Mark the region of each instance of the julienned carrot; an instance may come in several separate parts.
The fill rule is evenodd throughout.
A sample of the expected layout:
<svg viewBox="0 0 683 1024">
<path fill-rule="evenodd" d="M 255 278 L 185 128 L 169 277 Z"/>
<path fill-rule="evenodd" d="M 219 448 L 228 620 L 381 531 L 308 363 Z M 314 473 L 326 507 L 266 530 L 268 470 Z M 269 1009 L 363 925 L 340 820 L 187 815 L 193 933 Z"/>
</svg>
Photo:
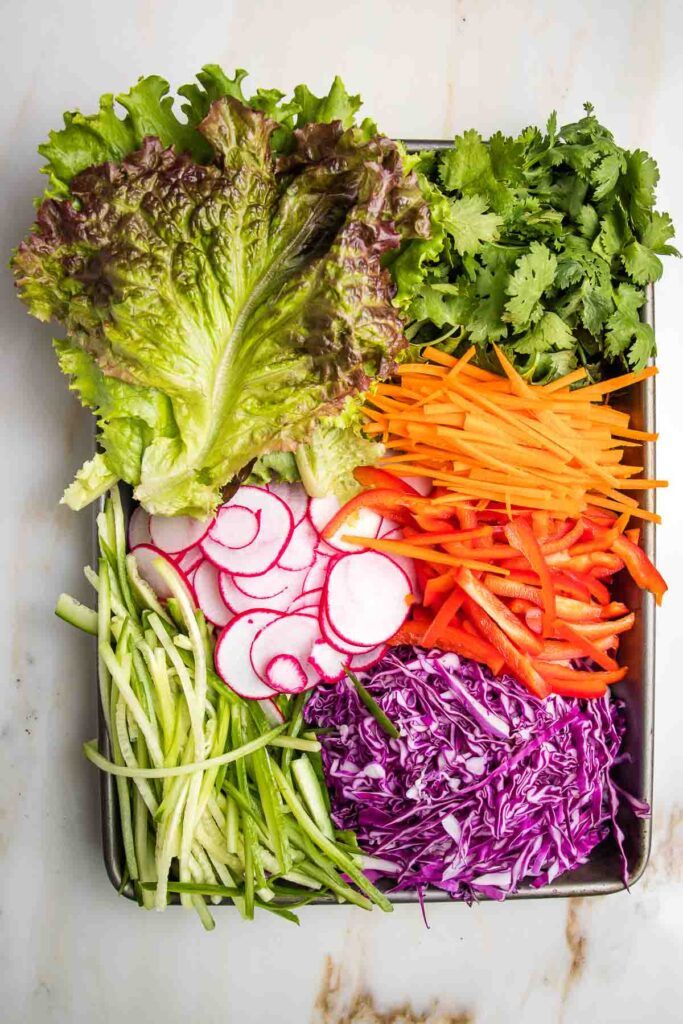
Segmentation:
<svg viewBox="0 0 683 1024">
<path fill-rule="evenodd" d="M 342 535 L 342 541 L 372 550 L 426 561 L 431 563 L 456 567 L 462 566 L 480 571 L 503 575 L 507 575 L 507 569 L 474 558 L 462 558 L 449 555 L 445 553 L 431 550 L 407 543 L 390 539 L 369 538 L 351 535 Z M 477 550 L 472 548 L 472 555 L 476 556 Z"/>
<path fill-rule="evenodd" d="M 577 517 L 595 506 L 656 522 L 660 519 L 627 494 L 664 486 L 666 482 L 632 476 L 632 468 L 622 464 L 625 447 L 654 439 L 654 434 L 630 428 L 628 415 L 603 404 L 607 395 L 640 382 L 656 372 L 653 367 L 612 380 L 571 390 L 586 375 L 580 370 L 546 386 L 532 385 L 520 377 L 501 351 L 498 355 L 505 377 L 471 366 L 472 349 L 461 359 L 428 346 L 424 351 L 424 363 L 404 364 L 399 371 L 400 382 L 369 396 L 367 408 L 370 430 L 404 453 L 385 465 L 407 473 L 427 476 L 445 487 L 447 503 L 450 495 L 472 499 L 496 498 L 511 510 L 525 508 Z"/>
</svg>

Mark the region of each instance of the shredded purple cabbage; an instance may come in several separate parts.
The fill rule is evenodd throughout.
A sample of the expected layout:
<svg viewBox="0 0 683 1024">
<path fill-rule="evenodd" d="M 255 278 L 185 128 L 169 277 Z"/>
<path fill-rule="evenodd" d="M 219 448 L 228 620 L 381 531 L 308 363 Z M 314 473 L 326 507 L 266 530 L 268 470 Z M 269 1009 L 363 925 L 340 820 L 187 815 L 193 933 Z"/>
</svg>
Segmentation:
<svg viewBox="0 0 683 1024">
<path fill-rule="evenodd" d="M 323 763 L 331 797 L 335 826 L 355 830 L 362 850 L 394 865 L 396 890 L 435 886 L 469 902 L 482 894 L 499 900 L 514 892 L 525 878 L 538 888 L 587 860 L 592 849 L 613 830 L 626 876 L 623 835 L 615 819 L 619 796 L 609 772 L 618 759 L 624 730 L 622 706 L 608 697 L 587 701 L 552 696 L 541 702 L 509 676 L 494 677 L 484 666 L 449 653 L 427 652 L 405 646 L 390 653 L 371 671 L 360 676 L 364 685 L 402 735 L 392 740 L 361 702 L 350 680 L 316 688 L 306 707 L 307 722 L 331 731 L 321 735 Z"/>
</svg>

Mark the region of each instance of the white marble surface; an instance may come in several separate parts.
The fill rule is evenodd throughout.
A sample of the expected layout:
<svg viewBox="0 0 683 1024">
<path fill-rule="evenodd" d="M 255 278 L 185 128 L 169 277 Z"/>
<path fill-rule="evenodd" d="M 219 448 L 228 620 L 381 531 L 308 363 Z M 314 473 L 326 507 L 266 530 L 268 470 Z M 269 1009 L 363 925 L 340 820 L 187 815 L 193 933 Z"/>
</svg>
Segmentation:
<svg viewBox="0 0 683 1024">
<path fill-rule="evenodd" d="M 427 932 L 415 907 L 398 908 L 391 918 L 345 909 L 305 909 L 299 931 L 267 917 L 246 928 L 229 911 L 217 913 L 218 928 L 209 936 L 185 913 L 144 914 L 114 895 L 101 866 L 96 774 L 81 758 L 80 743 L 94 732 L 95 703 L 90 644 L 51 617 L 59 590 L 82 591 L 80 568 L 90 555 L 89 519 L 58 507 L 62 487 L 91 448 L 91 423 L 64 387 L 50 349 L 50 331 L 27 318 L 13 296 L 8 273 L 0 279 L 2 544 L 0 718 L 0 1018 L 8 1024 L 111 1024 L 133 1016 L 147 1024 L 300 1022 L 407 1021 L 538 1024 L 597 1020 L 611 1024 L 681 1021 L 683 988 L 683 690 L 681 676 L 683 450 L 681 312 L 683 267 L 670 264 L 658 292 L 660 472 L 674 481 L 659 503 L 666 521 L 659 533 L 659 556 L 672 588 L 658 620 L 658 653 L 655 836 L 651 866 L 632 893 L 585 901 L 433 907 Z M 179 85 L 206 61 L 248 66 L 259 84 L 289 87 L 302 80 L 321 88 L 338 70 L 389 134 L 439 137 L 469 126 L 515 131 L 557 106 L 561 118 L 573 118 L 588 97 L 623 143 L 653 151 L 662 167 L 661 200 L 683 231 L 681 152 L 683 8 L 679 0 L 531 0 L 503 3 L 498 0 L 292 0 L 288 3 L 250 0 L 116 0 L 23 0 L 2 4 L 4 57 L 0 67 L 0 138 L 3 181 L 0 253 L 7 254 L 31 223 L 31 198 L 39 189 L 35 146 L 72 106 L 92 110 L 100 93 L 126 88 L 139 74 L 157 72 Z"/>
</svg>

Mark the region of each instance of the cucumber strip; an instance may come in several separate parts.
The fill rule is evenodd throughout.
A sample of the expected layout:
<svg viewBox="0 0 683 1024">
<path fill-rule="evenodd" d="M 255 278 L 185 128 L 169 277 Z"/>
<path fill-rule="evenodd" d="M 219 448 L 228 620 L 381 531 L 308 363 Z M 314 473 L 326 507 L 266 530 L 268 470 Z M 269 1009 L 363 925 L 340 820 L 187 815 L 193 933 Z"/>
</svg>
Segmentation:
<svg viewBox="0 0 683 1024">
<path fill-rule="evenodd" d="M 254 899 L 255 877 L 254 850 L 255 843 L 254 828 L 250 813 L 245 810 L 243 805 L 240 809 L 240 820 L 244 851 L 243 855 L 244 875 L 245 913 L 248 919 L 253 919 L 254 913 Z M 236 765 L 236 773 L 237 787 L 246 806 L 251 808 L 251 801 L 247 777 L 245 760 L 240 760 Z M 241 708 L 231 718 L 232 745 L 238 747 L 244 743 Z"/>
<path fill-rule="evenodd" d="M 329 840 L 334 841 L 334 828 L 322 795 L 321 787 L 315 772 L 307 755 L 303 754 L 292 762 L 292 773 L 306 805 L 315 823 L 320 830 Z"/>
<path fill-rule="evenodd" d="M 136 856 L 141 880 L 150 881 L 156 881 L 156 873 L 153 856 L 150 851 L 148 839 L 149 821 L 148 808 L 141 789 L 139 785 L 134 795 L 134 821 L 133 825 Z M 137 751 L 137 759 L 139 764 L 146 766 L 148 759 L 144 740 L 140 738 Z M 147 909 L 154 909 L 154 899 L 153 894 L 146 890 L 141 890 L 142 905 Z"/>
<path fill-rule="evenodd" d="M 61 593 L 55 607 L 55 614 L 60 618 L 75 627 L 89 634 L 98 635 L 98 619 L 97 612 L 65 593 Z"/>
<path fill-rule="evenodd" d="M 116 706 L 115 721 L 116 735 L 123 760 L 128 767 L 135 769 L 142 767 L 146 767 L 146 763 L 140 763 L 133 750 L 128 733 L 126 719 L 127 705 L 120 695 Z M 158 811 L 158 801 L 155 796 L 149 781 L 143 778 L 138 778 L 134 780 L 138 792 L 149 811 L 153 815 Z M 142 738 L 140 738 L 139 745 L 146 749 Z"/>
<path fill-rule="evenodd" d="M 291 865 L 291 856 L 288 842 L 283 830 L 283 818 L 281 800 L 271 769 L 271 760 L 266 749 L 264 748 L 252 755 L 250 760 L 267 828 L 269 832 L 278 865 L 277 870 L 281 873 L 285 873 Z M 255 731 L 253 726 L 247 728 L 247 736 L 252 739 Z"/>
<path fill-rule="evenodd" d="M 136 620 L 138 616 L 138 610 L 133 598 L 129 582 L 126 564 L 126 538 L 125 523 L 119 488 L 114 486 L 110 492 L 111 506 L 113 513 L 114 539 L 115 544 L 114 549 L 118 578 L 124 603 L 130 614 Z"/>
<path fill-rule="evenodd" d="M 110 673 L 114 684 L 130 708 L 137 725 L 146 739 L 152 761 L 157 766 L 163 765 L 163 757 L 157 733 L 148 719 L 130 685 L 130 664 L 127 670 L 120 664 L 109 644 L 100 644 L 100 651 Z M 147 775 L 140 777 L 156 778 L 164 775 Z M 133 778 L 135 774 L 127 776 Z"/>
<path fill-rule="evenodd" d="M 109 671 L 100 653 L 99 647 L 110 642 L 111 613 L 109 573 L 104 559 L 100 558 L 99 563 L 98 618 L 98 671 L 100 700 L 108 734 L 111 738 L 110 704 L 111 678 Z"/>
<path fill-rule="evenodd" d="M 206 905 L 204 897 L 199 895 L 193 895 L 190 898 L 192 904 L 196 910 L 203 926 L 206 931 L 212 931 L 215 927 L 215 922 Z M 181 893 L 181 902 L 184 896 Z"/>
<path fill-rule="evenodd" d="M 156 849 L 157 882 L 155 900 L 155 906 L 158 910 L 166 907 L 170 867 L 178 845 L 178 835 L 189 784 L 186 780 L 180 789 L 175 802 L 168 816 L 162 820 L 158 827 Z"/>
<path fill-rule="evenodd" d="M 294 740 L 298 735 L 303 725 L 303 712 L 307 698 L 307 694 L 303 693 L 296 696 L 291 703 L 289 711 L 290 712 L 287 733 L 287 738 Z M 281 766 L 284 773 L 288 775 L 293 755 L 292 751 L 296 748 L 293 747 L 285 748 L 281 760 Z"/>
<path fill-rule="evenodd" d="M 273 762 L 273 773 L 284 798 L 298 824 L 317 847 L 334 863 L 378 906 L 387 912 L 393 912 L 393 906 L 383 893 L 371 883 L 350 857 L 337 848 L 334 842 L 326 837 L 307 813 L 287 779 L 277 765 Z"/>
<path fill-rule="evenodd" d="M 345 668 L 346 675 L 351 681 L 356 690 L 361 701 L 378 723 L 381 729 L 391 738 L 400 738 L 400 732 L 394 724 L 388 717 L 354 673 Z"/>
<path fill-rule="evenodd" d="M 171 620 L 151 587 L 139 574 L 135 554 L 130 553 L 125 556 L 125 565 L 130 587 L 140 606 L 155 612 L 163 619 L 170 622 Z"/>
<path fill-rule="evenodd" d="M 221 755 L 185 765 L 143 769 L 129 769 L 108 760 L 99 753 L 96 740 L 87 741 L 83 746 L 85 756 L 99 768 L 111 774 L 126 778 L 137 778 L 162 779 L 190 775 L 203 772 L 208 768 L 224 764 L 237 763 L 257 750 L 268 745 L 275 736 L 285 727 L 281 725 L 273 728 L 270 732 Z"/>
<path fill-rule="evenodd" d="M 315 740 L 303 739 L 286 735 L 282 735 L 272 742 L 271 746 L 281 748 L 287 751 L 298 751 L 312 753 L 316 753 L 321 751 L 321 743 Z"/>
<path fill-rule="evenodd" d="M 225 819 L 225 836 L 228 853 L 237 854 L 237 840 L 239 829 L 239 811 L 238 806 L 235 800 L 232 796 L 228 795 Z"/>
</svg>

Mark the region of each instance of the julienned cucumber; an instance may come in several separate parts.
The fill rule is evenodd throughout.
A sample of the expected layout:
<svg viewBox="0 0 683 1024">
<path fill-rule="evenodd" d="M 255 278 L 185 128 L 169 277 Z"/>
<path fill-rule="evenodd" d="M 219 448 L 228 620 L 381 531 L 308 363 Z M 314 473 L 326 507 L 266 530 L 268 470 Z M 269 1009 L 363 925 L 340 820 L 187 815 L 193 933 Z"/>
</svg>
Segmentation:
<svg viewBox="0 0 683 1024">
<path fill-rule="evenodd" d="M 98 632 L 98 619 L 97 612 L 85 605 L 66 593 L 62 593 L 59 597 L 55 609 L 55 614 L 68 623 L 88 633 L 96 636 Z"/>
<path fill-rule="evenodd" d="M 94 740 L 85 745 L 86 756 L 102 770 L 115 775 L 126 872 L 142 907 L 163 909 L 175 893 L 184 907 L 194 908 L 206 929 L 214 926 L 207 904 L 229 898 L 244 918 L 260 909 L 297 921 L 291 909 L 321 896 L 370 909 L 373 903 L 385 910 L 393 909 L 384 896 L 369 883 L 346 846 L 335 837 L 324 782 L 309 757 L 319 758 L 320 743 L 308 736 L 301 738 L 303 695 L 281 706 L 285 722 L 272 728 L 258 703 L 233 694 L 212 672 L 213 634 L 169 562 L 159 567 L 172 597 L 164 605 L 137 586 L 125 548 L 125 533 L 121 503 L 115 487 L 97 519 L 101 554 L 97 573 L 88 568 L 85 575 L 98 594 L 97 612 L 62 594 L 55 612 L 68 622 L 98 637 L 100 692 L 111 743 L 111 761 L 101 755 Z"/>
</svg>

